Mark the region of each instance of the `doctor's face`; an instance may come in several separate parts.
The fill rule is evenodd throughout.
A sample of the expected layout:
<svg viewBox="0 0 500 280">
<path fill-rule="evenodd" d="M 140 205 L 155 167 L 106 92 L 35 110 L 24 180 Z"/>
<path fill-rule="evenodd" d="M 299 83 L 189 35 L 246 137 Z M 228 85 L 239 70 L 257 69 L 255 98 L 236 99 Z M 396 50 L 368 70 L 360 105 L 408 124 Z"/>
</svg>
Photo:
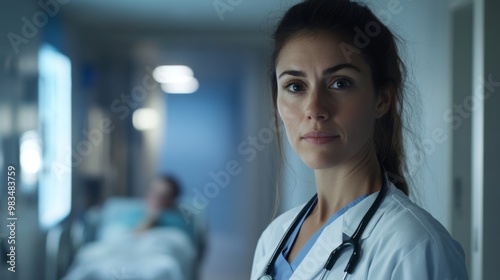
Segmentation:
<svg viewBox="0 0 500 280">
<path fill-rule="evenodd" d="M 363 158 L 373 147 L 373 132 L 376 118 L 381 117 L 388 109 L 389 100 L 383 100 L 375 94 L 370 67 L 360 54 L 352 53 L 349 57 L 345 56 L 341 48 L 342 40 L 325 31 L 316 33 L 295 35 L 282 48 L 277 58 L 276 71 L 278 93 L 277 98 L 277 105 L 279 114 L 284 123 L 289 142 L 299 156 L 312 169 L 322 169 L 332 167 L 341 163 Z"/>
</svg>

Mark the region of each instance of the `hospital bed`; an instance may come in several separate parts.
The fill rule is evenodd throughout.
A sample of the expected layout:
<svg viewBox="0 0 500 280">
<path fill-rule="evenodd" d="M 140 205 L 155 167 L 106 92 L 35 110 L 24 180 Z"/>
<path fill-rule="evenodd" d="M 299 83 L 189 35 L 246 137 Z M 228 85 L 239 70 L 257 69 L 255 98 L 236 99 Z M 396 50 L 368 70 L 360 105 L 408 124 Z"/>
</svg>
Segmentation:
<svg viewBox="0 0 500 280">
<path fill-rule="evenodd" d="M 62 264 L 68 266 L 68 270 L 62 280 L 98 280 L 102 279 L 147 280 L 196 280 L 205 245 L 205 235 L 206 227 L 200 215 L 191 215 L 194 235 L 190 235 L 180 229 L 165 227 L 155 227 L 139 234 L 134 231 L 134 224 L 126 217 L 132 217 L 144 207 L 144 201 L 140 199 L 126 198 L 111 198 L 106 201 L 102 208 L 88 211 L 82 224 L 73 224 L 69 234 L 59 233 L 52 233 L 62 239 L 67 239 L 74 244 L 74 253 L 71 257 L 71 264 Z M 47 238 L 47 246 L 55 247 L 58 242 L 54 241 L 50 244 L 50 232 Z M 59 262 L 68 262 L 68 257 L 57 256 Z M 60 279 L 56 276 L 60 271 L 47 278 L 47 280 Z M 59 254 L 70 255 L 59 248 Z M 51 238 L 58 241 L 57 237 Z"/>
</svg>

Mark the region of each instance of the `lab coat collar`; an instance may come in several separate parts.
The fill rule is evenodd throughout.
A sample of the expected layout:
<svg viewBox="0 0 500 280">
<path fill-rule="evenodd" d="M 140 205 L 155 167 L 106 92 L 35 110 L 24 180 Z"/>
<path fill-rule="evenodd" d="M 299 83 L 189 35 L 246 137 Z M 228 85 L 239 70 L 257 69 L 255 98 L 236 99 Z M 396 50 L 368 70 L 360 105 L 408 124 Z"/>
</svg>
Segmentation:
<svg viewBox="0 0 500 280">
<path fill-rule="evenodd" d="M 370 195 L 358 204 L 350 209 L 325 228 L 318 239 L 290 279 L 292 280 L 315 279 L 322 271 L 323 267 L 332 251 L 342 243 L 344 234 L 350 237 L 355 231 L 364 216 L 374 201 L 378 194 L 378 192 Z M 388 191 L 382 203 L 366 227 L 361 237 L 361 240 L 368 238 L 376 225 L 383 214 L 383 210 L 384 202 L 391 193 L 391 189 L 395 188 L 391 182 L 387 180 L 388 186 Z"/>
<path fill-rule="evenodd" d="M 359 225 L 362 219 L 369 209 L 374 202 L 379 192 L 367 196 L 359 205 L 358 205 L 349 210 L 342 216 L 343 224 L 343 234 L 348 236 L 352 236 Z M 369 237 L 374 227 L 378 222 L 379 219 L 382 215 L 382 211 L 377 210 L 374 214 L 361 236 L 361 241 Z"/>
<path fill-rule="evenodd" d="M 350 237 L 352 236 L 359 225 L 362 219 L 374 202 L 379 193 L 377 192 L 372 194 L 367 197 L 361 202 L 356 206 L 352 208 L 343 215 L 343 233 Z M 381 204 L 375 213 L 366 227 L 360 239 L 363 240 L 369 237 L 373 229 L 378 222 L 384 211 L 384 203 L 390 195 L 391 192 L 396 189 L 392 182 L 389 180 L 387 172 L 384 170 L 383 174 L 384 178 L 384 183 L 387 184 L 387 191 L 383 200 Z"/>
</svg>

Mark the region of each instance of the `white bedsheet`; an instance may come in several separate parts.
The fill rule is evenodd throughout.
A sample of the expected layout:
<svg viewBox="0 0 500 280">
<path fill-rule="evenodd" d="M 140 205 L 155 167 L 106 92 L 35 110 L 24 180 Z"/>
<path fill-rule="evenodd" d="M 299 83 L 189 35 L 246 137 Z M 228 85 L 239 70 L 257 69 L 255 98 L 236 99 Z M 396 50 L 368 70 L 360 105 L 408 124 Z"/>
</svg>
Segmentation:
<svg viewBox="0 0 500 280">
<path fill-rule="evenodd" d="M 190 280 L 194 278 L 192 274 L 196 258 L 196 252 L 191 240 L 185 233 L 177 229 L 165 228 L 154 228 L 142 234 L 126 233 L 122 232 L 113 238 L 107 237 L 100 241 L 89 243 L 80 249 L 70 271 L 62 280 L 98 280 L 103 279 L 122 280 Z"/>
</svg>

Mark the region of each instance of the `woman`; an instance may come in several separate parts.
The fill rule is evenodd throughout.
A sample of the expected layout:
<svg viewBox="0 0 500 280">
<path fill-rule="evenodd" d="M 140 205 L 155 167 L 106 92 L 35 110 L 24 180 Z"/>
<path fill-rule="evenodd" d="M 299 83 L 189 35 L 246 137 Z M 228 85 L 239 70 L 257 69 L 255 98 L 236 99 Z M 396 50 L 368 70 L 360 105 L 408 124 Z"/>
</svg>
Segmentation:
<svg viewBox="0 0 500 280">
<path fill-rule="evenodd" d="M 404 176 L 405 164 L 402 134 L 403 89 L 404 67 L 398 54 L 394 35 L 369 9 L 357 3 L 346 0 L 310 0 L 295 5 L 285 15 L 274 34 L 275 44 L 271 72 L 274 106 L 284 124 L 288 140 L 295 151 L 308 167 L 314 170 L 317 194 L 308 204 L 293 209 L 276 218 L 262 234 L 256 249 L 251 279 L 356 279 L 467 279 L 463 250 L 436 219 L 408 199 L 409 189 Z M 333 250 L 351 237 L 353 242 L 326 264 Z M 352 261 L 353 246 L 360 245 Z M 361 221 L 368 212 L 373 216 Z M 363 229 L 356 230 L 363 223 Z"/>
</svg>

